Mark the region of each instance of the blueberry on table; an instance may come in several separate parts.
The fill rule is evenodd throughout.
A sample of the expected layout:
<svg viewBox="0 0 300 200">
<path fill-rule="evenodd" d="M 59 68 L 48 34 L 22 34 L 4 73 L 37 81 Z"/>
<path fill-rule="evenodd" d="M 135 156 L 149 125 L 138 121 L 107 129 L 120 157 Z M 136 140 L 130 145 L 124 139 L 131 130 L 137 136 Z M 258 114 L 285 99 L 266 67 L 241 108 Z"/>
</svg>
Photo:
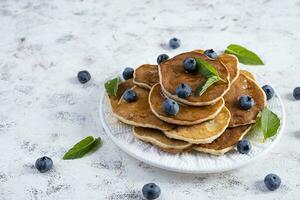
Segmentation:
<svg viewBox="0 0 300 200">
<path fill-rule="evenodd" d="M 300 100 L 300 87 L 296 87 L 293 92 L 293 95 L 296 100 Z"/>
<path fill-rule="evenodd" d="M 266 186 L 269 190 L 273 191 L 277 189 L 278 189 L 281 184 L 281 180 L 279 176 L 275 174 L 270 173 L 272 174 L 268 174 L 264 179 L 264 182 Z"/>
<path fill-rule="evenodd" d="M 192 89 L 189 85 L 185 83 L 181 83 L 176 89 L 176 93 L 178 97 L 183 98 L 185 98 L 191 95 L 192 91 Z"/>
<path fill-rule="evenodd" d="M 243 154 L 247 154 L 251 149 L 251 145 L 249 141 L 245 139 L 241 140 L 237 143 L 237 149 L 239 153 Z"/>
<path fill-rule="evenodd" d="M 127 80 L 133 78 L 134 69 L 132 68 L 126 67 L 123 72 L 122 74 L 124 79 Z"/>
<path fill-rule="evenodd" d="M 239 107 L 244 110 L 248 110 L 253 107 L 255 103 L 254 102 L 253 98 L 251 96 L 247 95 L 244 95 L 240 97 L 239 100 Z"/>
<path fill-rule="evenodd" d="M 163 105 L 163 109 L 165 113 L 169 115 L 173 115 L 173 116 L 177 114 L 179 110 L 179 106 L 177 102 L 171 99 L 166 99 L 165 101 L 164 99 Z"/>
<path fill-rule="evenodd" d="M 38 170 L 39 172 L 43 173 L 48 171 L 52 168 L 53 164 L 53 163 L 52 159 L 46 156 L 44 156 L 36 160 L 35 165 L 35 166 Z"/>
<path fill-rule="evenodd" d="M 181 45 L 181 41 L 177 38 L 173 38 L 169 40 L 169 45 L 172 49 L 176 49 Z"/>
<path fill-rule="evenodd" d="M 136 101 L 138 97 L 136 92 L 135 91 L 131 89 L 127 89 L 124 93 L 123 96 L 124 100 L 129 103 L 132 102 Z"/>
<path fill-rule="evenodd" d="M 77 77 L 79 81 L 79 82 L 83 84 L 88 82 L 91 78 L 91 76 L 89 72 L 85 70 L 81 71 L 79 71 L 77 75 Z"/>
<path fill-rule="evenodd" d="M 195 59 L 193 58 L 186 58 L 183 63 L 183 67 L 185 71 L 189 73 L 193 73 L 197 71 L 197 63 Z"/>
<path fill-rule="evenodd" d="M 154 183 L 149 183 L 145 185 L 144 185 L 142 189 L 143 196 L 148 200 L 152 200 L 156 199 L 160 196 L 161 192 L 161 190 L 159 186 Z"/>
<path fill-rule="evenodd" d="M 269 85 L 264 85 L 262 88 L 264 91 L 266 95 L 268 101 L 269 100 L 274 96 L 274 92 L 275 93 L 273 88 Z"/>
<path fill-rule="evenodd" d="M 169 56 L 166 54 L 162 54 L 158 56 L 157 59 L 157 63 L 160 64 L 165 61 L 169 59 Z"/>
<path fill-rule="evenodd" d="M 205 55 L 212 59 L 217 59 L 218 56 L 216 52 L 212 49 L 207 49 L 209 50 L 205 50 L 204 53 Z"/>
</svg>

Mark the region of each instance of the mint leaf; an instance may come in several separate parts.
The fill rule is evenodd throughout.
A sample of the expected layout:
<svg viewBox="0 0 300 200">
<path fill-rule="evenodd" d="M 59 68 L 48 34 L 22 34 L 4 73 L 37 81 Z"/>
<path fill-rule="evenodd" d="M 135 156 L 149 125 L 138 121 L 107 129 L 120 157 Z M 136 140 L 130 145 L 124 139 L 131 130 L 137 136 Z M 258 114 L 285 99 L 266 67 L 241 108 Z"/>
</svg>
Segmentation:
<svg viewBox="0 0 300 200">
<path fill-rule="evenodd" d="M 260 130 L 263 132 L 264 138 L 265 139 L 269 138 L 273 136 L 277 133 L 280 126 L 280 120 L 278 116 L 273 112 L 266 107 L 265 107 L 262 112 L 259 120 L 260 126 Z"/>
<path fill-rule="evenodd" d="M 108 95 L 112 96 L 116 96 L 118 89 L 118 85 L 120 84 L 121 80 L 119 76 L 115 78 L 110 80 L 105 83 L 105 88 Z"/>
<path fill-rule="evenodd" d="M 246 48 L 236 44 L 231 44 L 226 48 L 225 53 L 227 54 L 231 54 L 236 55 L 240 63 L 242 63 L 246 65 L 264 65 L 263 61 L 260 59 L 258 55 L 251 51 L 247 49 Z"/>
<path fill-rule="evenodd" d="M 98 149 L 101 145 L 101 138 L 94 139 L 92 136 L 89 136 L 77 143 L 67 152 L 65 154 L 63 157 L 63 160 L 74 159 L 83 157 L 83 156 L 92 151 L 94 151 Z"/>
<path fill-rule="evenodd" d="M 212 76 L 210 77 L 203 83 L 199 85 L 196 89 L 195 93 L 197 96 L 201 96 L 209 87 L 220 80 L 221 79 L 217 76 Z"/>
<path fill-rule="evenodd" d="M 207 78 L 212 77 L 210 76 L 215 76 L 219 77 L 218 71 L 209 63 L 204 60 L 201 58 L 197 58 L 195 59 L 197 63 L 197 68 L 198 72 Z"/>
</svg>

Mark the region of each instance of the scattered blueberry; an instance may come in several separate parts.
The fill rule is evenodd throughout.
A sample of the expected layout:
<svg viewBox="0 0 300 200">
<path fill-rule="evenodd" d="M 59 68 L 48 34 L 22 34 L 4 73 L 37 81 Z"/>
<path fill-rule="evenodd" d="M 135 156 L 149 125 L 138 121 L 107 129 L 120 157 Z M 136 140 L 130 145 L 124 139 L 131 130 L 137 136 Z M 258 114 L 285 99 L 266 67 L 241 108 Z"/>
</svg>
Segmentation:
<svg viewBox="0 0 300 200">
<path fill-rule="evenodd" d="M 176 89 L 176 93 L 178 97 L 183 98 L 185 98 L 191 95 L 192 91 L 192 89 L 189 85 L 185 83 L 181 83 Z"/>
<path fill-rule="evenodd" d="M 161 190 L 159 186 L 154 183 L 149 183 L 145 185 L 144 185 L 142 189 L 143 196 L 148 200 L 151 200 L 156 199 L 160 196 L 161 192 Z"/>
<path fill-rule="evenodd" d="M 169 56 L 166 54 L 162 54 L 158 56 L 157 59 L 157 63 L 160 64 L 165 61 L 169 59 Z"/>
<path fill-rule="evenodd" d="M 281 184 L 281 180 L 279 176 L 275 174 L 271 174 L 273 173 L 269 174 L 264 178 L 264 182 L 266 186 L 269 190 L 273 191 L 279 188 L 280 184 Z"/>
<path fill-rule="evenodd" d="M 78 72 L 77 77 L 79 81 L 79 82 L 83 84 L 88 82 L 91 78 L 91 76 L 89 72 L 85 70 Z"/>
<path fill-rule="evenodd" d="M 296 87 L 293 92 L 293 95 L 296 100 L 299 100 L 300 98 L 300 87 Z"/>
<path fill-rule="evenodd" d="M 217 59 L 218 56 L 216 52 L 212 49 L 207 49 L 209 50 L 205 50 L 204 53 L 205 55 L 212 59 Z"/>
<path fill-rule="evenodd" d="M 179 110 L 179 106 L 177 102 L 171 99 L 166 99 L 165 101 L 164 99 L 163 105 L 163 109 L 165 112 L 166 113 L 169 115 L 175 115 L 177 114 Z"/>
<path fill-rule="evenodd" d="M 52 168 L 53 164 L 53 163 L 52 159 L 46 156 L 44 156 L 36 160 L 35 165 L 35 166 L 38 170 L 38 171 L 42 173 L 46 172 Z"/>
<path fill-rule="evenodd" d="M 254 106 L 254 101 L 252 97 L 247 95 L 244 95 L 240 97 L 239 100 L 239 105 L 241 109 L 248 110 Z"/>
<path fill-rule="evenodd" d="M 172 49 L 176 49 L 181 45 L 181 41 L 177 38 L 173 38 L 169 40 L 169 45 Z"/>
<path fill-rule="evenodd" d="M 264 91 L 267 97 L 267 100 L 269 100 L 274 96 L 274 92 L 275 93 L 273 88 L 269 85 L 264 85 L 262 88 Z"/>
<path fill-rule="evenodd" d="M 132 68 L 126 67 L 123 72 L 122 74 L 124 79 L 127 80 L 133 78 L 134 69 Z"/>
<path fill-rule="evenodd" d="M 196 72 L 197 68 L 197 63 L 195 59 L 193 58 L 186 58 L 183 63 L 183 67 L 186 72 L 191 73 Z"/>
<path fill-rule="evenodd" d="M 241 140 L 237 143 L 237 149 L 239 153 L 243 154 L 247 154 L 251 149 L 251 145 L 249 141 L 245 139 Z"/>
<path fill-rule="evenodd" d="M 137 96 L 136 92 L 135 91 L 131 89 L 128 89 L 124 92 L 123 97 L 125 101 L 130 103 L 131 102 L 132 102 L 136 101 L 138 97 Z"/>
</svg>

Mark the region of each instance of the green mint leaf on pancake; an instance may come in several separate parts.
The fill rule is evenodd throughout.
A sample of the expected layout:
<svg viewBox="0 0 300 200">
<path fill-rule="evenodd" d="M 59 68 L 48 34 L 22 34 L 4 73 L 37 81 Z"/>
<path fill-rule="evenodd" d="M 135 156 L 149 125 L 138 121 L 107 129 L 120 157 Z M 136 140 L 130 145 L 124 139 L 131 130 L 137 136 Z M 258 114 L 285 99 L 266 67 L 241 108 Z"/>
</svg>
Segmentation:
<svg viewBox="0 0 300 200">
<path fill-rule="evenodd" d="M 101 145 L 102 144 L 101 139 L 100 137 L 95 139 L 94 137 L 90 136 L 89 136 L 77 143 L 67 152 L 65 154 L 63 157 L 63 160 L 74 159 L 80 158 L 87 154 L 88 153 L 96 151 Z"/>
<path fill-rule="evenodd" d="M 107 81 L 105 84 L 105 88 L 108 95 L 112 96 L 116 96 L 118 89 L 118 87 L 121 81 L 120 77 L 119 76 L 115 78 Z"/>
<path fill-rule="evenodd" d="M 263 61 L 262 61 L 258 55 L 251 51 L 246 48 L 236 44 L 231 44 L 226 48 L 225 53 L 227 54 L 231 54 L 236 55 L 240 63 L 242 63 L 246 65 L 264 65 Z"/>
<path fill-rule="evenodd" d="M 197 68 L 198 72 L 204 76 L 204 77 L 208 78 L 212 76 L 216 76 L 219 77 L 218 72 L 212 65 L 204 60 L 205 59 L 199 58 L 194 59 L 196 60 L 197 64 Z"/>
<path fill-rule="evenodd" d="M 218 76 L 210 76 L 205 82 L 199 85 L 196 89 L 195 94 L 196 96 L 200 96 L 212 85 L 220 80 Z"/>
<path fill-rule="evenodd" d="M 272 137 L 272 136 L 276 135 L 277 132 L 280 126 L 280 120 L 278 116 L 273 112 L 266 107 L 265 107 L 261 114 L 260 121 L 260 128 L 263 133 L 265 139 Z"/>
</svg>

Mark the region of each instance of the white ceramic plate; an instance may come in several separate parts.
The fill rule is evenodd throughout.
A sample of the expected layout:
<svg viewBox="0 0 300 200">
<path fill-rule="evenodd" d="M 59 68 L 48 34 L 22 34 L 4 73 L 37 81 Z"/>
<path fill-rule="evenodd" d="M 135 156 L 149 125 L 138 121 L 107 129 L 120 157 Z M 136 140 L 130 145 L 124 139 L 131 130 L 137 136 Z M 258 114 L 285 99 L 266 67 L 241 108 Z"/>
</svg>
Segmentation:
<svg viewBox="0 0 300 200">
<path fill-rule="evenodd" d="M 149 144 L 143 142 L 135 138 L 132 132 L 132 126 L 130 126 L 118 121 L 112 114 L 108 99 L 104 91 L 101 97 L 100 106 L 100 116 L 102 124 L 106 132 L 116 145 L 120 147 L 124 151 L 137 159 L 154 166 L 160 168 L 173 171 L 185 173 L 213 173 L 226 171 L 238 168 L 251 162 L 270 151 L 273 146 L 278 142 L 283 133 L 285 122 L 285 114 L 284 107 L 280 98 L 275 89 L 275 94 L 272 99 L 268 101 L 268 107 L 279 116 L 281 123 L 280 130 L 276 136 L 264 143 L 259 143 L 257 137 L 250 136 L 252 146 L 252 150 L 247 155 L 241 154 L 234 150 L 221 156 L 217 156 L 196 152 L 189 152 L 178 154 L 171 154 L 164 152 Z M 261 77 L 256 75 L 257 80 L 261 86 L 267 84 L 271 85 Z M 258 133 L 253 135 L 259 135 Z"/>
</svg>

